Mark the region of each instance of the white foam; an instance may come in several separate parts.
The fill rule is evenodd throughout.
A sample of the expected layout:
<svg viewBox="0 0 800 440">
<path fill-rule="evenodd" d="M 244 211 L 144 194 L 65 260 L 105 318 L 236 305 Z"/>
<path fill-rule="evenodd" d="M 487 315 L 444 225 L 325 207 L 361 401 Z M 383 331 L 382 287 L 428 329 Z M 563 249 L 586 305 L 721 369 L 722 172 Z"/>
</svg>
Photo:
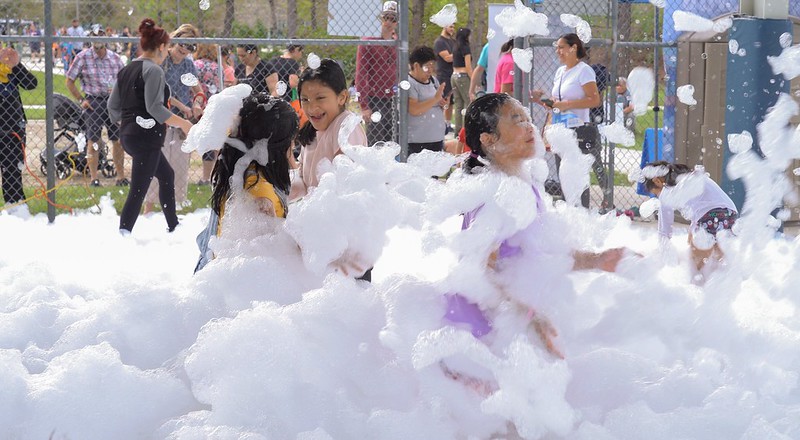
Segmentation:
<svg viewBox="0 0 800 440">
<path fill-rule="evenodd" d="M 630 97 L 634 115 L 639 116 L 644 115 L 647 111 L 650 103 L 653 99 L 655 83 L 655 77 L 652 69 L 644 67 L 635 67 L 629 74 L 627 80 L 627 86 L 630 93 Z"/>
<path fill-rule="evenodd" d="M 446 4 L 442 9 L 430 17 L 430 22 L 431 22 L 443 28 L 453 25 L 457 20 L 457 15 L 458 11 L 455 4 Z"/>
<path fill-rule="evenodd" d="M 680 102 L 687 105 L 696 105 L 697 103 L 693 95 L 695 90 L 693 85 L 689 84 L 677 87 L 677 96 Z"/>
<path fill-rule="evenodd" d="M 251 94 L 253 88 L 247 84 L 237 84 L 222 91 L 210 97 L 204 112 L 204 117 L 190 129 L 188 136 L 180 148 L 185 152 L 197 151 L 201 154 L 208 151 L 221 149 L 229 135 L 238 126 L 238 115 L 245 98 Z"/>
<path fill-rule="evenodd" d="M 197 77 L 191 73 L 186 73 L 181 75 L 180 80 L 182 84 L 188 87 L 193 87 L 198 85 L 199 81 Z"/>
<path fill-rule="evenodd" d="M 518 68 L 524 72 L 529 73 L 532 68 L 532 64 L 533 52 L 532 48 L 521 49 L 519 48 L 514 48 L 511 53 L 514 61 Z"/>
<path fill-rule="evenodd" d="M 519 0 L 515 0 L 513 7 L 508 7 L 502 10 L 495 18 L 495 23 L 501 27 L 503 32 L 507 38 L 525 37 L 535 35 L 545 36 L 549 35 L 548 22 L 547 15 L 535 12 L 526 6 Z"/>
<path fill-rule="evenodd" d="M 795 45 L 783 49 L 780 55 L 776 57 L 772 56 L 767 56 L 767 60 L 772 68 L 773 73 L 777 75 L 782 74 L 786 80 L 791 80 L 799 76 L 800 76 L 800 45 Z"/>
<path fill-rule="evenodd" d="M 602 137 L 608 142 L 626 146 L 631 146 L 635 145 L 635 137 L 634 133 L 625 127 L 622 121 L 617 121 L 612 124 L 599 125 L 599 131 Z"/>
<path fill-rule="evenodd" d="M 673 13 L 674 26 L 676 31 L 702 32 L 711 31 L 714 27 L 714 23 L 713 21 L 692 13 L 681 10 L 678 10 Z"/>
</svg>

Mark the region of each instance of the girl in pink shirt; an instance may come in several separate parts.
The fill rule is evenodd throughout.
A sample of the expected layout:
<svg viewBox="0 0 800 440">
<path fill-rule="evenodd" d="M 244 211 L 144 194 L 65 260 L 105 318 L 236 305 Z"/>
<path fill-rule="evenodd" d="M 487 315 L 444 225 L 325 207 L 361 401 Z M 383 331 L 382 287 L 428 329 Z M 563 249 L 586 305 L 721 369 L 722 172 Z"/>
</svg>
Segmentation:
<svg viewBox="0 0 800 440">
<path fill-rule="evenodd" d="M 501 46 L 501 55 L 496 68 L 494 92 L 497 93 L 502 93 L 513 94 L 514 74 L 514 63 L 511 51 L 514 46 L 514 42 L 512 38 Z"/>
<path fill-rule="evenodd" d="M 350 117 L 359 117 L 345 109 L 349 96 L 344 72 L 337 62 L 331 59 L 322 59 L 318 68 L 307 68 L 300 76 L 298 88 L 302 108 L 309 120 L 300 129 L 297 140 L 301 147 L 298 172 L 292 183 L 290 201 L 302 197 L 312 188 L 317 186 L 319 181 L 319 166 L 324 161 L 332 161 L 335 156 L 341 153 L 341 146 L 339 142 L 339 135 L 343 122 Z M 367 145 L 367 138 L 363 128 L 359 123 L 348 137 L 349 145 Z"/>
</svg>

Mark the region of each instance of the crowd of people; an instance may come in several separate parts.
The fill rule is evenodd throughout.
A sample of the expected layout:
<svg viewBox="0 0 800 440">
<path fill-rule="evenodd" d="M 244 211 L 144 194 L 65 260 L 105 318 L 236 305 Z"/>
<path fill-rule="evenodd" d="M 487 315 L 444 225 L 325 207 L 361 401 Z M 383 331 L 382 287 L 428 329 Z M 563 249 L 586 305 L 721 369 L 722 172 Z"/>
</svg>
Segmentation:
<svg viewBox="0 0 800 440">
<path fill-rule="evenodd" d="M 269 60 L 262 59 L 257 45 L 243 44 L 235 47 L 238 64 L 232 60 L 232 49 L 211 44 L 175 43 L 171 39 L 199 38 L 202 34 L 195 26 L 185 23 L 169 34 L 148 18 L 132 34 L 126 26 L 119 35 L 141 37 L 136 44 L 73 42 L 58 48 L 58 56 L 65 60 L 67 90 L 79 104 L 83 115 L 90 186 L 102 186 L 97 171 L 103 126 L 110 141 L 117 186 L 131 186 L 120 221 L 120 230 L 129 233 L 143 207 L 146 214 L 158 203 L 166 217 L 169 231 L 178 226 L 175 212 L 187 203 L 190 154 L 180 149 L 190 128 L 202 118 L 209 98 L 235 84 L 248 84 L 254 96 L 285 101 L 298 117 L 297 131 L 288 147 L 287 167 L 248 169 L 248 176 L 265 179 L 278 197 L 268 197 L 270 213 L 287 213 L 288 201 L 298 199 L 317 185 L 319 164 L 341 153 L 339 134 L 346 119 L 358 115 L 365 123 L 350 134 L 350 145 L 367 145 L 394 140 L 397 53 L 394 46 L 359 45 L 353 82 L 362 114 L 355 115 L 346 107 L 351 97 L 347 79 L 340 62 L 323 58 L 317 66 L 303 68 L 304 46 L 289 43 L 281 55 Z M 415 47 L 409 55 L 408 98 L 408 154 L 430 151 L 470 152 L 468 164 L 483 156 L 477 139 L 470 136 L 465 117 L 475 100 L 486 94 L 510 96 L 513 92 L 513 39 L 501 47 L 492 91 L 485 82 L 489 44 L 484 45 L 477 62 L 473 62 L 469 28 L 458 28 L 452 23 L 445 25 L 433 45 Z M 557 40 L 555 53 L 560 63 L 549 94 L 537 89 L 531 92 L 531 100 L 549 109 L 546 125 L 561 124 L 575 131 L 583 153 L 594 157 L 594 171 L 607 196 L 607 179 L 601 157 L 598 131 L 591 112 L 600 105 L 599 83 L 608 80 L 597 77 L 596 71 L 584 62 L 587 52 L 577 34 L 566 34 Z M 3 119 L 15 126 L 2 138 L 3 191 L 7 205 L 25 200 L 17 158 L 25 136 L 25 118 L 21 108 L 18 89 L 36 88 L 36 80 L 19 61 L 18 53 L 7 47 L 0 58 L 0 79 L 8 90 L 9 107 L 20 107 L 17 117 Z M 216 199 L 229 192 L 218 176 L 230 175 L 232 154 L 219 161 L 216 150 L 202 154 L 203 174 L 198 184 L 213 184 Z M 384 2 L 378 15 L 381 40 L 397 39 L 398 5 L 392 0 Z M 76 19 L 58 32 L 66 36 L 116 36 L 114 29 L 95 26 L 87 33 Z M 282 169 L 297 168 L 296 179 L 286 186 Z M 239 133 L 240 140 L 250 149 L 259 137 Z M 216 200 L 214 209 L 221 223 L 224 203 Z M 126 171 L 125 152 L 132 158 L 129 181 Z M 583 207 L 588 207 L 588 188 L 582 196 Z M 618 82 L 617 93 L 625 93 L 625 82 Z M 42 48 L 30 46 L 32 56 Z M 33 23 L 27 32 L 39 32 Z M 730 202 L 717 208 L 732 209 Z M 456 140 L 447 140 L 450 132 Z"/>
</svg>

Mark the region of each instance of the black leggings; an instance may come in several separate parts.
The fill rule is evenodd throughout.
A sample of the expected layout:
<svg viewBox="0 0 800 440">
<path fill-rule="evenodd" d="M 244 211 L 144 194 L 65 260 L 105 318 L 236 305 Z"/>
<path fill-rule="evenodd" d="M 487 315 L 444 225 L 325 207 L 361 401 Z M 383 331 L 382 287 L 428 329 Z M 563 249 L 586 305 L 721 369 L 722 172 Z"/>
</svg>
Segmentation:
<svg viewBox="0 0 800 440">
<path fill-rule="evenodd" d="M 0 180 L 2 180 L 2 187 L 3 197 L 6 204 L 10 204 L 22 201 L 26 198 L 23 192 L 22 173 L 20 166 L 23 162 L 23 154 L 22 145 L 19 139 L 12 134 L 0 132 Z M 24 143 L 24 132 L 20 134 Z"/>
<path fill-rule="evenodd" d="M 172 231 L 178 224 L 176 209 L 174 179 L 174 171 L 163 154 L 161 142 L 153 144 L 143 140 L 138 136 L 123 135 L 121 139 L 123 148 L 132 158 L 132 166 L 129 193 L 120 215 L 120 229 L 131 231 L 137 219 L 146 194 L 153 176 L 159 180 L 159 200 L 168 225 L 168 230 Z"/>
</svg>

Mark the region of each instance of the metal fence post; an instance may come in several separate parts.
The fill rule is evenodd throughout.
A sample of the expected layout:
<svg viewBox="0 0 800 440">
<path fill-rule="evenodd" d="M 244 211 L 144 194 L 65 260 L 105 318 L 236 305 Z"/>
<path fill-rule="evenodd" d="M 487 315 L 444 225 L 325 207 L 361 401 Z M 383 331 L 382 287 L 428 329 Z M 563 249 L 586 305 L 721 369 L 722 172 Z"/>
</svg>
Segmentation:
<svg viewBox="0 0 800 440">
<path fill-rule="evenodd" d="M 407 158 L 408 150 L 408 91 L 398 85 L 403 81 L 407 80 L 409 67 L 408 64 L 409 49 L 408 44 L 409 35 L 408 24 L 409 23 L 408 16 L 409 7 L 408 0 L 400 0 L 399 5 L 399 15 L 397 49 L 397 68 L 398 76 L 396 81 L 399 100 L 399 118 L 395 118 L 398 124 L 398 141 L 401 147 L 401 157 L 403 161 Z"/>
<path fill-rule="evenodd" d="M 47 162 L 47 187 L 48 195 L 45 195 L 46 199 L 55 201 L 56 195 L 54 190 L 55 184 L 55 175 L 54 128 L 53 87 L 53 56 L 52 47 L 54 31 L 52 20 L 52 0 L 44 0 L 44 14 L 45 28 L 44 32 L 45 82 L 45 113 L 46 139 L 45 143 Z M 48 203 L 47 211 L 48 221 L 52 223 L 55 219 L 56 214 L 55 207 L 52 203 Z"/>
<path fill-rule="evenodd" d="M 619 21 L 619 9 L 617 0 L 611 0 L 611 26 L 612 30 L 611 45 L 611 58 L 610 62 L 611 78 L 611 83 L 605 86 L 611 91 L 607 93 L 608 107 L 611 122 L 614 123 L 616 115 L 616 103 L 617 99 L 616 86 L 618 79 L 618 69 L 619 65 L 618 61 Z M 608 208 L 616 206 L 615 199 L 615 143 L 609 143 L 607 183 L 607 196 L 610 204 Z"/>
</svg>

